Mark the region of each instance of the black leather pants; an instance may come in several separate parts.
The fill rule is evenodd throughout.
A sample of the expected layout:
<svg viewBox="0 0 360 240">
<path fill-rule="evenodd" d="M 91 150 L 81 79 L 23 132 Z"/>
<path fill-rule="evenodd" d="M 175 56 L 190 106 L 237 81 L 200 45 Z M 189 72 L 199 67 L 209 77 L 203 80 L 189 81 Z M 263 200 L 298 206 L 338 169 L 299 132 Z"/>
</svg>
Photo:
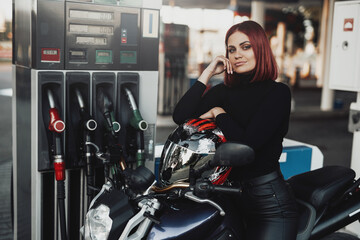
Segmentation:
<svg viewBox="0 0 360 240">
<path fill-rule="evenodd" d="M 246 240 L 295 240 L 297 233 L 297 206 L 290 187 L 284 180 L 281 173 L 273 172 L 269 179 L 259 177 L 258 181 L 245 181 L 242 183 L 243 187 L 243 193 L 241 197 L 241 202 L 242 212 L 245 216 L 246 232 Z"/>
</svg>

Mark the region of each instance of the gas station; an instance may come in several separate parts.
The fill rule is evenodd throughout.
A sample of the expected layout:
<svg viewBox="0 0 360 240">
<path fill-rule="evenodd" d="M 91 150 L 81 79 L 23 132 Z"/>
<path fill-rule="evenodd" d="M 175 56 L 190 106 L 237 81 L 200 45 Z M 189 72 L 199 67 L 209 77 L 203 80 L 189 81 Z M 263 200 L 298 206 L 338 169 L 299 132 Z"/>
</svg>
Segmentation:
<svg viewBox="0 0 360 240">
<path fill-rule="evenodd" d="M 183 80 L 189 48 L 187 44 L 189 29 L 181 25 L 166 25 L 163 38 L 160 34 L 161 23 L 160 14 L 162 0 L 65 0 L 61 1 L 43 0 L 28 1 L 24 0 L 13 0 L 13 12 L 14 30 L 12 69 L 13 81 L 13 127 L 13 227 L 14 239 L 61 239 L 64 234 L 70 239 L 82 239 L 79 229 L 84 225 L 85 216 L 97 189 L 101 189 L 107 177 L 113 174 L 118 163 L 132 167 L 145 166 L 153 172 L 157 171 L 159 154 L 162 146 L 156 146 L 156 127 L 158 114 L 171 114 L 174 106 L 188 86 Z M 332 45 L 327 47 L 331 54 L 327 64 L 329 72 L 325 88 L 336 90 L 357 92 L 357 102 L 350 105 L 349 130 L 354 133 L 351 166 L 359 175 L 360 169 L 359 136 L 360 86 L 357 64 L 360 60 L 357 47 L 359 29 L 356 24 L 360 14 L 360 1 L 335 2 L 331 33 Z M 279 161 L 285 178 L 323 167 L 323 155 L 317 146 L 286 139 L 283 152 Z M 254 1 L 252 12 L 254 20 L 264 22 L 264 11 L 262 2 Z M 360 235 L 358 222 L 348 226 L 349 230 Z"/>
</svg>

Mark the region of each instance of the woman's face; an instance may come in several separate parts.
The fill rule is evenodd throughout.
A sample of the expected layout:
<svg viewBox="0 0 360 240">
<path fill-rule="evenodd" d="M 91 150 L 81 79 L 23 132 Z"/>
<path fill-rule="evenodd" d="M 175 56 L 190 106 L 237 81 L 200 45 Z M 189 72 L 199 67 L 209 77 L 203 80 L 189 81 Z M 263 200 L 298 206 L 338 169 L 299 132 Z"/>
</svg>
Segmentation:
<svg viewBox="0 0 360 240">
<path fill-rule="evenodd" d="M 228 44 L 227 49 L 228 53 L 228 57 L 234 72 L 239 73 L 245 73 L 250 71 L 254 69 L 256 64 L 256 62 L 254 52 L 251 44 L 249 40 L 248 36 L 241 32 L 237 31 L 236 30 L 228 39 Z"/>
</svg>

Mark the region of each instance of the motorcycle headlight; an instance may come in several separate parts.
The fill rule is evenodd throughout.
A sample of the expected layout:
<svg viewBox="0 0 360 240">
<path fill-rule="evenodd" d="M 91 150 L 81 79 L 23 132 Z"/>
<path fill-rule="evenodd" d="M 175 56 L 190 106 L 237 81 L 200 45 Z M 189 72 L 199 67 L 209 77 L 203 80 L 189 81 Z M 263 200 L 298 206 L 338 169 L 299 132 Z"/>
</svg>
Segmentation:
<svg viewBox="0 0 360 240">
<path fill-rule="evenodd" d="M 95 240 L 117 239 L 119 238 L 129 219 L 135 215 L 135 210 L 129 202 L 128 197 L 122 190 L 118 190 L 111 187 L 110 183 L 106 183 L 108 184 L 104 184 L 102 190 L 95 197 L 91 203 L 88 211 L 86 215 L 85 222 L 84 226 L 80 230 L 81 234 L 84 236 L 85 240 Z"/>
<path fill-rule="evenodd" d="M 113 221 L 110 217 L 110 208 L 107 206 L 102 204 L 97 207 L 98 208 L 90 209 L 88 212 L 86 216 L 85 225 L 85 239 L 100 240 L 107 239 L 109 235 L 112 225 Z"/>
</svg>

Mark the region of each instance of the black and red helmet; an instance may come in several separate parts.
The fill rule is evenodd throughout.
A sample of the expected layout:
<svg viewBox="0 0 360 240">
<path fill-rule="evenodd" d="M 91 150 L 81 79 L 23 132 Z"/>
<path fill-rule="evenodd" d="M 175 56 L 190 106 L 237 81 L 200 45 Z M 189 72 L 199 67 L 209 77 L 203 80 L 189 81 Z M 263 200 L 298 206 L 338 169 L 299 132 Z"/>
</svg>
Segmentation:
<svg viewBox="0 0 360 240">
<path fill-rule="evenodd" d="M 164 186 L 172 184 L 176 182 L 185 182 L 189 181 L 189 176 L 190 166 L 192 166 L 196 169 L 213 158 L 217 147 L 226 140 L 223 134 L 212 119 L 191 119 L 179 126 L 170 134 L 164 146 L 161 157 L 159 168 L 159 182 Z M 217 167 L 212 170 L 205 173 L 206 177 L 215 184 L 222 184 L 227 178 L 230 172 L 231 168 L 227 167 Z"/>
</svg>

